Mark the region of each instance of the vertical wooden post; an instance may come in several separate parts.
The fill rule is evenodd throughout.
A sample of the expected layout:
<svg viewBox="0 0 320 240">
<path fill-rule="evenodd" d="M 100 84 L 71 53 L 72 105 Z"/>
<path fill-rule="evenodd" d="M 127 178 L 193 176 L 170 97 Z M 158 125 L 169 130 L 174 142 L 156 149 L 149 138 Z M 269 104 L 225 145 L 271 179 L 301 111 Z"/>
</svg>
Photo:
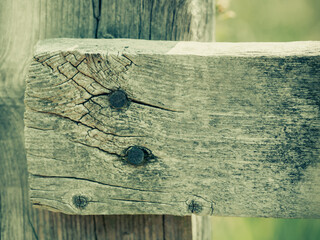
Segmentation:
<svg viewBox="0 0 320 240">
<path fill-rule="evenodd" d="M 214 0 L 137 0 L 133 1 L 119 0 L 97 0 L 87 1 L 61 0 L 55 1 L 43 0 L 15 1 L 5 0 L 0 2 L 0 25 L 1 29 L 0 50 L 0 161 L 0 239 L 192 239 L 191 217 L 157 216 L 73 216 L 30 208 L 27 190 L 27 168 L 24 148 L 23 121 L 24 106 L 23 102 L 24 88 L 24 82 L 27 64 L 32 55 L 34 45 L 38 39 L 67 37 L 76 38 L 135 38 L 159 40 L 183 40 L 212 41 L 214 37 Z M 198 217 L 193 239 L 208 239 L 211 236 L 197 235 L 209 231 L 201 230 L 200 218 Z"/>
</svg>

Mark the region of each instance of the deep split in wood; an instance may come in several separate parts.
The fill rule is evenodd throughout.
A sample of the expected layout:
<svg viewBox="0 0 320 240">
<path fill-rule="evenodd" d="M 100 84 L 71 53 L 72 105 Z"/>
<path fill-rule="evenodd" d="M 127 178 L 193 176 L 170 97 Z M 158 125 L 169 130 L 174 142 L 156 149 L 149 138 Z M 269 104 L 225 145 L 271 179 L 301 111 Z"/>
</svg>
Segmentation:
<svg viewBox="0 0 320 240">
<path fill-rule="evenodd" d="M 146 214 L 248 216 L 261 217 L 320 217 L 319 158 L 320 42 L 266 43 L 205 43 L 131 40 L 125 39 L 103 40 L 53 39 L 40 42 L 30 67 L 25 97 L 26 108 L 25 119 L 25 133 L 30 185 L 30 198 L 35 205 L 70 214 Z M 111 97 L 118 90 L 118 96 Z"/>
</svg>

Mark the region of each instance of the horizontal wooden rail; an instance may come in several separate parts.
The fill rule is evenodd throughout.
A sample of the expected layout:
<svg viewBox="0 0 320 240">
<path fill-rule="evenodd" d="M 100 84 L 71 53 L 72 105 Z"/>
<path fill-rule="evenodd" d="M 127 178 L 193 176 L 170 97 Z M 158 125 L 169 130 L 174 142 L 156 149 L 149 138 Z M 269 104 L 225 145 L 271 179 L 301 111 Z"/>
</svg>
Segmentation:
<svg viewBox="0 0 320 240">
<path fill-rule="evenodd" d="M 320 42 L 265 43 L 209 43 L 153 41 L 118 39 L 108 40 L 53 39 L 43 41 L 38 44 L 30 69 L 25 94 L 26 111 L 25 116 L 25 133 L 30 185 L 30 196 L 33 203 L 57 211 L 74 214 L 147 214 L 249 216 L 260 217 L 320 217 L 320 178 L 319 157 L 320 121 L 319 117 L 320 89 Z"/>
</svg>

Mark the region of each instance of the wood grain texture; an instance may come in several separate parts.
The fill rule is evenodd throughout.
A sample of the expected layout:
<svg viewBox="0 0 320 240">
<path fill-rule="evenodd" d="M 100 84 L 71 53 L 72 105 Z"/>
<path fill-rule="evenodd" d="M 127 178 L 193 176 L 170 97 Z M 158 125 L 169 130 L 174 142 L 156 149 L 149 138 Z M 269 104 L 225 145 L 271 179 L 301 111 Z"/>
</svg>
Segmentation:
<svg viewBox="0 0 320 240">
<path fill-rule="evenodd" d="M 23 121 L 24 106 L 23 99 L 25 87 L 25 76 L 28 66 L 33 54 L 34 44 L 40 39 L 65 37 L 76 38 L 96 38 L 98 32 L 104 35 L 104 30 L 98 30 L 103 26 L 98 24 L 98 13 L 104 14 L 107 9 L 101 9 L 101 0 L 86 1 L 82 0 L 61 0 L 55 1 L 39 0 L 17 1 L 4 0 L 0 2 L 0 29 L 1 33 L 0 44 L 0 173 L 0 239 L 82 239 L 100 239 L 100 236 L 108 236 L 111 240 L 113 235 L 108 235 L 112 230 L 101 222 L 109 223 L 117 219 L 116 230 L 126 232 L 126 225 L 121 223 L 121 218 L 125 222 L 127 216 L 120 216 L 116 217 L 104 216 L 95 217 L 100 220 L 93 223 L 88 221 L 94 217 L 74 216 L 53 213 L 49 211 L 31 208 L 29 203 L 26 158 L 24 146 Z M 130 239 L 143 239 L 143 225 L 141 229 L 136 231 L 142 233 L 131 235 Z M 123 29 L 125 25 L 132 23 L 123 21 L 125 17 L 118 14 L 122 20 L 118 23 Z M 118 35 L 118 37 L 135 37 L 136 33 L 131 31 L 129 35 Z M 140 221 L 148 217 L 139 215 L 135 220 Z M 147 222 L 157 222 L 152 216 Z M 133 8 L 131 12 L 127 12 L 124 14 L 136 14 Z M 116 32 L 109 31 L 109 35 L 116 35 Z M 104 0 L 102 4 L 108 4 L 109 0 Z M 160 237 L 162 228 L 154 227 L 159 230 Z M 213 29 L 207 33 L 213 35 Z M 166 216 L 159 218 L 165 221 Z M 178 27 L 178 23 L 174 23 L 174 27 Z M 170 36 L 173 41 L 175 36 Z M 185 20 L 184 24 L 189 24 Z M 94 231 L 99 228 L 99 232 Z"/>
<path fill-rule="evenodd" d="M 99 27 L 97 34 L 97 38 L 128 38 L 156 40 L 183 40 L 206 41 L 214 41 L 214 16 L 215 6 L 213 0 L 135 0 L 131 1 L 123 0 L 110 0 L 108 1 L 101 1 L 101 13 L 96 13 Z M 121 24 L 125 22 L 128 24 Z"/>
<path fill-rule="evenodd" d="M 211 240 L 212 238 L 212 225 L 211 216 L 202 216 L 192 215 L 192 232 L 193 240 Z"/>
<path fill-rule="evenodd" d="M 197 239 L 192 237 L 191 228 L 191 222 L 189 217 L 181 217 L 157 215 L 133 215 L 105 216 L 101 215 L 91 216 L 77 216 L 51 212 L 39 208 L 35 217 L 30 219 L 34 221 L 34 228 L 37 235 L 38 239 L 93 239 L 120 239 L 129 240 L 133 239 L 137 240 L 142 239 L 181 239 L 192 240 Z M 46 223 L 50 221 L 50 225 Z"/>
<path fill-rule="evenodd" d="M 34 204 L 71 214 L 135 214 L 210 215 L 266 217 L 295 217 L 320 218 L 319 157 L 319 106 L 320 42 L 266 43 L 218 43 L 172 42 L 133 40 L 96 40 L 54 39 L 41 42 L 31 64 L 26 91 L 25 136 L 30 179 L 30 196 Z M 141 166 L 132 166 L 126 160 L 126 151 L 131 146 L 141 146 L 150 150 L 154 156 Z M 111 92 L 118 89 L 125 91 L 130 101 L 129 106 L 121 110 L 111 108 L 108 100 Z M 74 203 L 74 196 L 83 196 L 86 201 L 85 207 L 77 207 Z"/>
<path fill-rule="evenodd" d="M 0 29 L 1 33 L 0 44 L 0 164 L 0 239 L 50 239 L 50 234 L 44 238 L 38 237 L 37 232 L 33 226 L 41 222 L 41 212 L 30 207 L 28 194 L 27 165 L 24 144 L 24 125 L 23 121 L 24 107 L 25 76 L 29 62 L 32 57 L 35 43 L 40 39 L 51 37 L 94 37 L 94 26 L 91 3 L 87 1 L 80 1 L 78 5 L 71 1 L 45 1 L 41 0 L 15 1 L 0 1 Z M 43 228 L 54 228 L 55 223 L 50 220 L 42 222 L 39 231 Z M 60 224 L 59 231 L 64 231 L 64 227 Z M 90 235 L 94 236 L 93 230 Z M 52 215 L 48 212 L 48 216 Z"/>
</svg>

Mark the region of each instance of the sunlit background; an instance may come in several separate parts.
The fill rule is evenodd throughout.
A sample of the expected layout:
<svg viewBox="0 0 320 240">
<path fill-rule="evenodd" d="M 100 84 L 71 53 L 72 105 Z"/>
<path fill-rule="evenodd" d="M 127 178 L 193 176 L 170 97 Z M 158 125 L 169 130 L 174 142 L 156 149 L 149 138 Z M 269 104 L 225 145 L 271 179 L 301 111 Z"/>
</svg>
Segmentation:
<svg viewBox="0 0 320 240">
<path fill-rule="evenodd" d="M 231 42 L 255 41 L 257 42 L 286 41 L 320 40 L 320 0 L 216 0 L 217 6 L 216 41 Z"/>
<path fill-rule="evenodd" d="M 320 0 L 221 0 L 217 0 L 216 41 L 231 42 L 245 42 L 295 41 L 320 40 Z M 246 218 L 213 217 L 213 240 L 320 240 L 320 220 L 308 219 L 278 219 Z"/>
</svg>

